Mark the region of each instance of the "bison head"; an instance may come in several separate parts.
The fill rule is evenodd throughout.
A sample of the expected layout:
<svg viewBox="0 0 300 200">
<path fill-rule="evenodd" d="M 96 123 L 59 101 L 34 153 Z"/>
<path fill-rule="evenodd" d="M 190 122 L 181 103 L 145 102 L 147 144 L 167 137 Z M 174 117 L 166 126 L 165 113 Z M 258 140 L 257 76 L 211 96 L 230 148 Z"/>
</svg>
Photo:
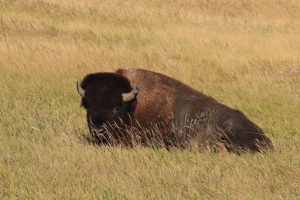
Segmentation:
<svg viewBox="0 0 300 200">
<path fill-rule="evenodd" d="M 82 81 L 80 79 L 77 83 L 77 88 L 78 92 L 82 98 L 82 106 L 86 109 L 87 113 L 87 120 L 90 132 L 93 137 L 97 142 L 104 143 L 108 142 L 108 135 L 112 127 L 122 127 L 131 123 L 131 115 L 135 109 L 137 103 L 138 87 L 136 86 L 132 88 L 128 79 L 120 75 L 113 73 L 96 73 L 87 75 Z"/>
</svg>

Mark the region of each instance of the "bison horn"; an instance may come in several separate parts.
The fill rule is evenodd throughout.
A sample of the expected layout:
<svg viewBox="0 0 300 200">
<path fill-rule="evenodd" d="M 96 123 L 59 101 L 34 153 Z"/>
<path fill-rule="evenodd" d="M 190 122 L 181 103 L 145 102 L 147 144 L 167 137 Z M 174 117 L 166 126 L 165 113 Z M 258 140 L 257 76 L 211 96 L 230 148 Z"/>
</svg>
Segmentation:
<svg viewBox="0 0 300 200">
<path fill-rule="evenodd" d="M 138 86 L 134 86 L 134 87 L 130 92 L 126 93 L 122 93 L 122 98 L 124 102 L 127 102 L 132 100 L 137 96 L 139 91 Z"/>
<path fill-rule="evenodd" d="M 82 96 L 80 97 L 84 97 L 85 93 L 85 91 L 81 86 L 81 80 L 78 80 L 77 83 L 77 89 L 78 93 Z"/>
</svg>

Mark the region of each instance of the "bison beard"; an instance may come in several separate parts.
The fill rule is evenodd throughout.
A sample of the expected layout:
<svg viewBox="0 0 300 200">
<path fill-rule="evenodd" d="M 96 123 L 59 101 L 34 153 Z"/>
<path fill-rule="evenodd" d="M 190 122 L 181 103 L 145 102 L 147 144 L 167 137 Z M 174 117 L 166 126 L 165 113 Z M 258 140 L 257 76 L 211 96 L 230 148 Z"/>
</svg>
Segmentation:
<svg viewBox="0 0 300 200">
<path fill-rule="evenodd" d="M 123 144 L 129 146 L 140 144 L 151 146 L 163 146 L 168 149 L 172 147 L 177 147 L 185 149 L 196 147 L 199 149 L 216 149 L 222 144 L 228 151 L 237 152 L 246 151 L 259 152 L 265 149 L 273 148 L 272 143 L 260 128 L 251 121 L 241 112 L 228 107 L 176 80 L 162 74 L 140 69 L 136 69 L 124 70 L 120 69 L 115 73 L 100 73 L 87 75 L 77 86 L 78 91 L 82 98 L 82 104 L 87 111 L 87 119 L 90 131 L 96 143 L 113 144 Z M 138 98 L 137 96 L 138 92 L 137 87 L 131 87 L 130 82 L 138 85 L 140 90 Z M 114 112 L 114 108 L 119 108 L 119 112 Z"/>
</svg>

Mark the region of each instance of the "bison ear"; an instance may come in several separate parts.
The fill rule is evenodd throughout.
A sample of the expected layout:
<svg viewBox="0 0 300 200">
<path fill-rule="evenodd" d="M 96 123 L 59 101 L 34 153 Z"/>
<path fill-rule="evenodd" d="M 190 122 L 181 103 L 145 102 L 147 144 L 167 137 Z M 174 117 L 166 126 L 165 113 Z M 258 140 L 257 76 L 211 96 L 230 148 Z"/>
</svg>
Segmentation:
<svg viewBox="0 0 300 200">
<path fill-rule="evenodd" d="M 78 80 L 77 83 L 77 90 L 81 97 L 84 97 L 85 93 L 85 91 L 81 86 L 81 80 Z"/>
<path fill-rule="evenodd" d="M 137 85 L 135 85 L 131 91 L 127 93 L 122 93 L 122 96 L 123 102 L 127 102 L 131 101 L 136 98 L 136 97 L 138 94 L 139 90 Z"/>
</svg>

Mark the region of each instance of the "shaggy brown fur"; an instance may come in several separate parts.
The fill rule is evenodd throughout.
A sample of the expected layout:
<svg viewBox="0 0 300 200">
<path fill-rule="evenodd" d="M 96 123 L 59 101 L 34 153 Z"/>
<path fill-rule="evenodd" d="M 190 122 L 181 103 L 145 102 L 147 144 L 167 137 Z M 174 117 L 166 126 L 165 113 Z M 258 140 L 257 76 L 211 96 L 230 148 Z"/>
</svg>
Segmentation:
<svg viewBox="0 0 300 200">
<path fill-rule="evenodd" d="M 177 142 L 176 146 L 186 147 L 191 143 L 192 139 L 196 140 L 197 147 L 214 144 L 223 143 L 229 151 L 249 150 L 254 152 L 263 149 L 273 148 L 272 143 L 260 128 L 251 121 L 241 112 L 228 107 L 220 103 L 211 97 L 205 95 L 178 81 L 165 75 L 141 69 L 130 69 L 128 70 L 120 69 L 115 72 L 129 79 L 131 83 L 138 84 L 140 91 L 137 99 L 138 104 L 132 116 L 137 123 L 132 126 L 141 126 L 145 128 L 149 128 L 155 124 L 164 124 L 164 128 L 172 129 L 174 131 L 166 131 L 165 140 L 171 145 Z"/>
<path fill-rule="evenodd" d="M 136 142 L 153 145 L 156 141 L 168 148 L 174 146 L 184 148 L 190 148 L 194 146 L 198 148 L 208 147 L 225 146 L 227 150 L 231 151 L 240 152 L 240 150 L 249 150 L 253 152 L 261 151 L 263 149 L 273 148 L 272 143 L 260 128 L 251 121 L 240 111 L 232 109 L 227 106 L 220 103 L 211 97 L 205 95 L 178 81 L 165 75 L 141 69 L 134 69 L 126 70 L 120 69 L 115 73 L 100 73 L 90 74 L 85 77 L 82 82 L 79 81 L 77 87 L 79 93 L 82 97 L 82 105 L 87 111 L 87 119 L 90 131 L 94 140 L 98 143 L 122 143 L 127 145 L 131 145 Z M 128 93 L 135 90 L 134 96 L 128 100 L 123 98 L 123 93 Z M 137 84 L 139 88 L 139 95 L 136 96 L 138 89 L 132 90 L 131 84 Z"/>
<path fill-rule="evenodd" d="M 108 122 L 115 123 L 120 127 L 126 124 L 130 124 L 131 119 L 131 115 L 135 108 L 136 104 L 136 98 L 129 102 L 123 102 L 122 97 L 122 93 L 126 93 L 131 92 L 132 88 L 128 79 L 120 75 L 113 73 L 96 73 L 94 74 L 90 74 L 85 77 L 81 83 L 81 88 L 86 91 L 83 98 L 82 96 L 82 106 L 86 109 L 87 113 L 87 120 L 91 134 L 97 143 L 107 143 L 108 134 L 106 130 L 110 128 L 104 125 Z"/>
</svg>

